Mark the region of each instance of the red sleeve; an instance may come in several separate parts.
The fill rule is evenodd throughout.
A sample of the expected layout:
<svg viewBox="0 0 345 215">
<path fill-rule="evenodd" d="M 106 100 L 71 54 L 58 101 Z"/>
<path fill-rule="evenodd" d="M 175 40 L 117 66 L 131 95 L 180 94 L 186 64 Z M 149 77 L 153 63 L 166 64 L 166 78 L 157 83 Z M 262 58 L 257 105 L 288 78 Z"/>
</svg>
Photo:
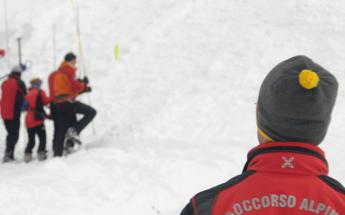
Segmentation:
<svg viewBox="0 0 345 215">
<path fill-rule="evenodd" d="M 76 70 L 72 68 L 68 68 L 68 70 L 66 70 L 66 73 L 69 79 L 72 86 L 72 91 L 77 94 L 78 94 L 85 90 L 85 85 L 84 83 L 77 80 L 76 75 Z"/>
<path fill-rule="evenodd" d="M 58 71 L 55 71 L 51 73 L 48 78 L 49 90 L 49 94 L 52 99 L 54 96 L 54 79 L 57 72 Z"/>
<path fill-rule="evenodd" d="M 45 91 L 42 90 L 41 92 L 41 96 L 43 105 L 46 105 L 52 102 L 53 100 L 53 98 L 48 97 L 45 92 Z"/>
</svg>

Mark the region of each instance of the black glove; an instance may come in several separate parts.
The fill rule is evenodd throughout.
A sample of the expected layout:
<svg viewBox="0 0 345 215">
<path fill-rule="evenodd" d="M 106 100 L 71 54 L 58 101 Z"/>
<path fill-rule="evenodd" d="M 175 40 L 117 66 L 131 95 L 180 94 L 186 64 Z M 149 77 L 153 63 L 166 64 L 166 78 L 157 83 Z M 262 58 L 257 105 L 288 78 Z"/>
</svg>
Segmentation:
<svg viewBox="0 0 345 215">
<path fill-rule="evenodd" d="M 26 65 L 21 63 L 20 66 L 21 70 L 24 71 L 28 68 L 27 67 Z"/>
<path fill-rule="evenodd" d="M 21 111 L 28 111 L 29 107 L 29 105 L 27 101 L 25 100 L 24 100 L 21 107 Z"/>
<path fill-rule="evenodd" d="M 87 86 L 84 91 L 85 92 L 91 92 L 92 90 L 93 89 L 89 86 Z"/>
<path fill-rule="evenodd" d="M 46 114 L 43 112 L 35 111 L 34 114 L 34 118 L 37 120 L 44 120 L 46 118 Z"/>
<path fill-rule="evenodd" d="M 84 81 L 85 85 L 88 85 L 89 84 L 89 80 L 87 76 L 85 76 L 82 81 L 83 83 Z"/>
</svg>

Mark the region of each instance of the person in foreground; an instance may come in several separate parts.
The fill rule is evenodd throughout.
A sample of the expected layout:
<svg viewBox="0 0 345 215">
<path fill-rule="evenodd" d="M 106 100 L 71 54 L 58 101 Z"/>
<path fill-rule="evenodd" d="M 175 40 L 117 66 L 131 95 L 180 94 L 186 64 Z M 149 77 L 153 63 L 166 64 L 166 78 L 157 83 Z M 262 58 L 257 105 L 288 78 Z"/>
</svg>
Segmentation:
<svg viewBox="0 0 345 215">
<path fill-rule="evenodd" d="M 345 213 L 345 189 L 339 182 L 328 176 L 328 166 L 324 152 L 317 146 L 324 140 L 331 117 L 332 110 L 336 100 L 338 85 L 336 78 L 328 71 L 305 56 L 296 56 L 282 62 L 272 69 L 263 82 L 259 94 L 257 105 L 257 125 L 259 145 L 248 152 L 248 161 L 244 167 L 243 173 L 222 184 L 208 190 L 196 194 L 182 211 L 180 215 L 274 215 L 302 215 L 306 214 L 339 215 Z"/>
</svg>

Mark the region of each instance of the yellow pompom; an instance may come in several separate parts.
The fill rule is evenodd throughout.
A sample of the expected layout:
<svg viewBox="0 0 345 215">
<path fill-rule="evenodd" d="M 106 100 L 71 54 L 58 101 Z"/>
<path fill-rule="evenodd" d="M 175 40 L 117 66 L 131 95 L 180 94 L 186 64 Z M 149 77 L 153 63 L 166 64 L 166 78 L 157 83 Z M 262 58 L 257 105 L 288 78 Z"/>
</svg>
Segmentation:
<svg viewBox="0 0 345 215">
<path fill-rule="evenodd" d="M 320 79 L 317 73 L 314 72 L 310 70 L 306 69 L 303 69 L 299 74 L 299 82 L 302 87 L 309 90 L 314 88 L 317 87 Z"/>
</svg>

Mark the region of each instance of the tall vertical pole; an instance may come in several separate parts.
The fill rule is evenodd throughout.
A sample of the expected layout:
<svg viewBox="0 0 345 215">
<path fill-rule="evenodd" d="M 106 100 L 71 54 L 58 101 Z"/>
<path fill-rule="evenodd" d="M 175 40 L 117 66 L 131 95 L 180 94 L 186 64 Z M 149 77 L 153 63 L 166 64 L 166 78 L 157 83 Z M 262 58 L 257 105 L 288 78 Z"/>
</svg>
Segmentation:
<svg viewBox="0 0 345 215">
<path fill-rule="evenodd" d="M 22 62 L 22 58 L 21 43 L 21 37 L 19 37 L 18 39 L 17 37 L 18 45 L 18 55 L 19 65 L 23 65 Z"/>
<path fill-rule="evenodd" d="M 72 8 L 75 22 L 76 28 L 77 40 L 79 52 L 80 60 L 78 60 L 80 67 L 79 72 L 80 76 L 84 76 L 87 75 L 86 69 L 86 65 L 84 56 L 82 44 L 81 37 L 80 22 L 79 9 L 79 5 L 78 0 L 71 0 Z"/>
<path fill-rule="evenodd" d="M 9 52 L 9 42 L 8 27 L 8 19 L 7 4 L 7 0 L 5 0 L 3 1 L 4 5 L 4 21 L 5 33 L 5 37 L 6 51 Z"/>
<path fill-rule="evenodd" d="M 79 14 L 79 5 L 78 0 L 71 0 L 72 8 L 74 16 L 76 28 L 78 46 L 80 58 L 80 64 L 78 65 L 81 65 L 79 70 L 80 72 L 79 74 L 82 76 L 87 76 L 85 60 L 83 52 L 83 49 L 81 39 L 80 21 Z M 96 130 L 95 125 L 93 120 L 92 125 L 92 131 L 95 136 L 96 134 Z M 92 106 L 91 101 L 90 94 L 87 94 L 88 102 L 88 104 Z"/>
<path fill-rule="evenodd" d="M 8 18 L 8 9 L 7 0 L 3 0 L 4 12 L 3 11 L 4 17 L 4 28 L 5 34 L 4 32 L 5 38 L 5 47 L 7 54 L 7 56 L 11 56 L 11 52 L 9 42 L 9 37 Z M 7 58 L 7 60 L 6 60 L 8 68 L 10 68 L 11 64 L 10 60 L 9 59 L 11 58 Z"/>
</svg>

